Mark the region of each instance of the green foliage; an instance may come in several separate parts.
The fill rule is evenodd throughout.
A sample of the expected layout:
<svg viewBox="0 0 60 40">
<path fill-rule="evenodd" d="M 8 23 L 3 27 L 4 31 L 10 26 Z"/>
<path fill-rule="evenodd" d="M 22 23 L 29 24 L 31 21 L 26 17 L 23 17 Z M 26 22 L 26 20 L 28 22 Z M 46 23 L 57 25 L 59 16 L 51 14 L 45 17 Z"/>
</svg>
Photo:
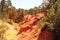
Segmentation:
<svg viewBox="0 0 60 40">
<path fill-rule="evenodd" d="M 54 30 L 55 26 L 58 28 L 56 25 L 58 25 L 58 22 L 60 25 L 60 0 L 55 0 L 57 1 L 53 0 L 55 1 L 51 2 L 49 6 L 50 6 L 50 10 L 49 8 L 46 18 L 46 22 L 48 22 L 47 27 L 48 25 L 48 29 L 52 30 L 53 28 Z"/>
</svg>

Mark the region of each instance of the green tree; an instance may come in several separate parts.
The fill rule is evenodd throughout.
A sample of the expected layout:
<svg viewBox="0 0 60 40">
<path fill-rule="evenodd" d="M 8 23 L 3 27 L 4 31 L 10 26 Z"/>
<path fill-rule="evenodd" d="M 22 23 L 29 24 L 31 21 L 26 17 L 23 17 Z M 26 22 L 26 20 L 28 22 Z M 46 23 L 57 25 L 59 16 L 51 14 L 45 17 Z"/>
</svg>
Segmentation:
<svg viewBox="0 0 60 40">
<path fill-rule="evenodd" d="M 49 0 L 50 4 L 49 2 L 49 7 L 48 12 L 46 18 L 46 22 L 48 22 L 47 27 L 48 25 L 48 29 L 54 31 L 54 36 L 55 36 L 54 40 L 60 40 L 60 24 L 59 26 L 60 22 L 60 0 Z M 56 36 L 56 34 L 57 34 L 57 35 Z M 58 38 L 57 39 L 57 37 L 58 37 Z"/>
</svg>

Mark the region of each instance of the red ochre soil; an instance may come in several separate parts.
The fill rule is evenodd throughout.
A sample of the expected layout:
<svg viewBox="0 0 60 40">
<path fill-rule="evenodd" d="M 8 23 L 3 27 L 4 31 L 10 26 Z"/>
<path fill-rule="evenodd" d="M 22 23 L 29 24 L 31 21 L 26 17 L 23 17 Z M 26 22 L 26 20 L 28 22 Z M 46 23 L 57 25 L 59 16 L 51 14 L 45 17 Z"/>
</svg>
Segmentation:
<svg viewBox="0 0 60 40">
<path fill-rule="evenodd" d="M 43 32 L 41 28 L 37 29 L 36 28 L 35 24 L 36 26 L 37 24 L 42 17 L 45 17 L 45 14 L 37 14 L 35 15 L 28 15 L 24 16 L 24 20 L 21 22 L 20 29 L 18 33 L 18 36 L 16 40 L 53 40 L 52 33 L 53 32 L 49 32 L 46 28 L 44 30 L 43 28 Z"/>
</svg>

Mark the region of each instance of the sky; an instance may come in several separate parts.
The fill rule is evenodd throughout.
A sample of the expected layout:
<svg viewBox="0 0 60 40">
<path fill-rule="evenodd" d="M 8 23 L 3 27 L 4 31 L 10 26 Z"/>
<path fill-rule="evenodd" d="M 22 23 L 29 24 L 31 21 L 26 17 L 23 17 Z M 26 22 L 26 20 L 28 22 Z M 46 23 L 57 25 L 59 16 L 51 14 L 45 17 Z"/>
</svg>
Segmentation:
<svg viewBox="0 0 60 40">
<path fill-rule="evenodd" d="M 43 0 L 11 0 L 13 7 L 14 5 L 17 9 L 20 8 L 26 9 L 35 8 L 33 7 L 37 6 L 41 5 L 42 1 Z"/>
</svg>

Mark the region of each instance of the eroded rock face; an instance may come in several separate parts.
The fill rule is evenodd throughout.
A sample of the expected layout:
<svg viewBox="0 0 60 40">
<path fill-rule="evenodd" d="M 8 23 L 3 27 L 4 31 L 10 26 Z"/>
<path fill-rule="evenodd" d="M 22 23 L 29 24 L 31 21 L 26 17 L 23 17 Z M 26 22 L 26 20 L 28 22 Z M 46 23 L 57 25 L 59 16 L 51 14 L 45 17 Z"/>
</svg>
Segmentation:
<svg viewBox="0 0 60 40">
<path fill-rule="evenodd" d="M 24 16 L 24 19 L 20 26 L 20 30 L 19 33 L 20 33 L 29 29 L 32 29 L 34 25 L 36 25 L 41 18 L 44 17 L 44 14 L 37 14 L 35 15 L 28 15 Z"/>
<path fill-rule="evenodd" d="M 47 29 L 43 29 L 43 32 L 42 30 L 39 36 L 38 40 L 53 40 L 53 35 L 52 37 L 53 33 L 48 31 Z"/>
<path fill-rule="evenodd" d="M 45 16 L 45 14 L 38 14 L 34 15 L 28 15 L 24 16 L 24 19 L 20 26 L 20 30 L 19 30 L 17 38 L 14 40 L 52 40 L 52 33 L 44 29 L 45 30 L 41 31 L 42 29 L 43 28 L 35 29 L 37 28 L 37 24 L 41 18 Z"/>
</svg>

